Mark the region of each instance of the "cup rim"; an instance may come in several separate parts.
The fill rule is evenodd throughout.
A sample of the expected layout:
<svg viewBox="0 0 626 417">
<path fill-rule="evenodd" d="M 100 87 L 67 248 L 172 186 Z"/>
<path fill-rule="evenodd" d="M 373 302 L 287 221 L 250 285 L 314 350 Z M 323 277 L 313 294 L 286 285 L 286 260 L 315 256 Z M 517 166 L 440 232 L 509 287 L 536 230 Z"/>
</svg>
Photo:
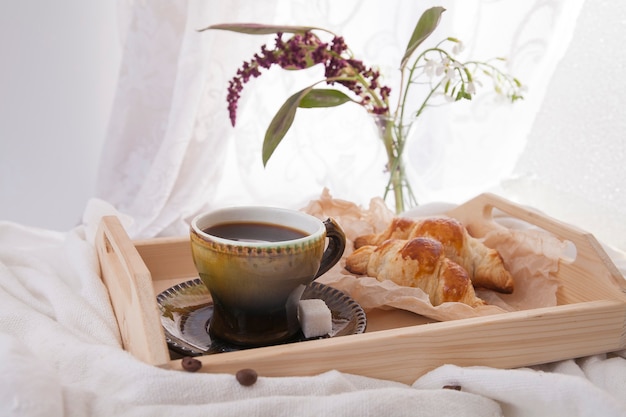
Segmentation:
<svg viewBox="0 0 626 417">
<path fill-rule="evenodd" d="M 190 223 L 191 231 L 204 240 L 208 240 L 222 244 L 236 246 L 262 248 L 289 245 L 295 245 L 312 240 L 317 238 L 326 232 L 326 228 L 322 220 L 300 210 L 269 206 L 231 206 L 203 212 L 195 216 Z M 309 234 L 300 238 L 289 240 L 269 242 L 258 242 L 240 241 L 232 240 L 208 234 L 203 229 L 217 224 L 238 221 L 250 221 L 262 223 L 274 224 L 296 228 Z M 280 213 L 300 219 L 309 225 L 310 229 L 291 224 L 275 221 L 276 213 Z M 209 221 L 202 223 L 202 221 L 210 217 L 217 217 L 222 219 L 213 222 Z M 244 213 L 253 213 L 253 215 L 244 215 Z M 269 215 L 273 212 L 274 216 Z"/>
</svg>

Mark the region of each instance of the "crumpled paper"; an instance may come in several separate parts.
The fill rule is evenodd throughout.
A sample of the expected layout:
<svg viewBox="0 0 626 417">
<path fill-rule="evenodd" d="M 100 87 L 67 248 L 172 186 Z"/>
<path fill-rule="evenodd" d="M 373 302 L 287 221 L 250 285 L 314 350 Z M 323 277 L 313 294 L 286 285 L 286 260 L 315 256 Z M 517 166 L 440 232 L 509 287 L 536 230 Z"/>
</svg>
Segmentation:
<svg viewBox="0 0 626 417">
<path fill-rule="evenodd" d="M 356 237 L 384 231 L 394 216 L 381 198 L 373 198 L 367 208 L 362 207 L 347 201 L 333 198 L 328 190 L 324 190 L 319 199 L 312 201 L 302 210 L 320 219 L 334 218 L 343 229 L 346 235 L 346 249 L 342 258 L 332 269 L 317 280 L 347 293 L 359 303 L 365 310 L 382 309 L 403 309 L 437 321 L 442 321 L 489 315 L 534 308 L 555 306 L 557 302 L 556 294 L 559 284 L 554 274 L 558 269 L 559 261 L 567 245 L 554 236 L 542 230 L 521 228 L 513 229 L 499 226 L 480 239 L 487 246 L 498 250 L 515 281 L 515 290 L 513 294 L 508 295 L 486 290 L 476 290 L 477 295 L 488 303 L 484 306 L 473 307 L 457 302 L 447 302 L 437 306 L 431 304 L 428 295 L 418 288 L 400 286 L 391 281 L 378 281 L 376 278 L 352 274 L 345 269 L 345 259 L 354 249 L 353 243 Z"/>
</svg>

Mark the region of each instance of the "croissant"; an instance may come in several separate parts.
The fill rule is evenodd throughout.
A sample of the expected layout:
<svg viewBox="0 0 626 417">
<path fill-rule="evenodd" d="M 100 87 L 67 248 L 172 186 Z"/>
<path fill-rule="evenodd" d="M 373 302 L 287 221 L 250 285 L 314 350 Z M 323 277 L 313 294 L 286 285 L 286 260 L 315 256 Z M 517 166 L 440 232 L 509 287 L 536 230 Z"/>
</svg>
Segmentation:
<svg viewBox="0 0 626 417">
<path fill-rule="evenodd" d="M 484 288 L 507 294 L 512 293 L 514 289 L 514 281 L 511 275 L 506 269 L 500 255 L 496 250 L 489 248 L 477 239 L 472 237 L 461 223 L 455 219 L 444 217 L 437 217 L 421 219 L 414 219 L 398 217 L 393 219 L 387 229 L 381 233 L 356 237 L 355 242 L 355 249 L 369 244 L 376 246 L 389 239 L 410 239 L 422 236 L 433 238 L 441 242 L 445 249 L 446 256 L 466 269 L 474 286 L 478 288 Z"/>
<path fill-rule="evenodd" d="M 429 296 L 430 301 L 433 306 L 439 305 L 445 302 L 459 302 L 467 304 L 473 307 L 485 304 L 483 300 L 477 297 L 467 272 L 459 265 L 445 257 L 445 251 L 443 245 L 436 240 L 425 237 L 420 237 L 409 240 L 389 239 L 379 246 L 363 246 L 356 250 L 346 258 L 346 269 L 352 273 L 376 277 L 379 281 L 390 280 L 399 285 L 420 288 Z"/>
</svg>

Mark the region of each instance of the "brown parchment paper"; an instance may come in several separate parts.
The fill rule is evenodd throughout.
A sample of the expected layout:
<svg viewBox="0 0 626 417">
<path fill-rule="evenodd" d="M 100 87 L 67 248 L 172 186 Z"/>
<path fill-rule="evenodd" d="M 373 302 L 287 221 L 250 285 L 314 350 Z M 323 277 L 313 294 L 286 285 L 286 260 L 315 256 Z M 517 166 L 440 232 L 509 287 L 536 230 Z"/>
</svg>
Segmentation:
<svg viewBox="0 0 626 417">
<path fill-rule="evenodd" d="M 350 274 L 345 268 L 345 259 L 354 249 L 353 243 L 355 238 L 362 235 L 382 232 L 388 225 L 394 215 L 381 198 L 373 198 L 367 208 L 359 206 L 348 201 L 332 198 L 328 190 L 324 190 L 319 199 L 312 201 L 302 210 L 320 219 L 332 217 L 340 224 L 346 234 L 347 244 L 342 260 L 324 275 L 318 278 L 318 282 L 324 283 L 347 293 L 359 303 L 365 310 L 380 309 L 402 309 L 440 321 L 481 316 L 534 308 L 555 306 L 558 281 L 553 275 L 558 269 L 558 263 L 566 248 L 566 244 L 547 232 L 522 225 L 513 228 L 500 226 L 489 232 L 481 239 L 485 245 L 499 251 L 507 268 L 515 280 L 515 290 L 513 294 L 505 295 L 486 290 L 476 290 L 477 295 L 486 301 L 487 305 L 474 308 L 462 303 L 448 302 L 434 307 L 430 302 L 428 296 L 420 289 L 400 286 L 391 281 L 379 281 L 375 278 Z"/>
</svg>

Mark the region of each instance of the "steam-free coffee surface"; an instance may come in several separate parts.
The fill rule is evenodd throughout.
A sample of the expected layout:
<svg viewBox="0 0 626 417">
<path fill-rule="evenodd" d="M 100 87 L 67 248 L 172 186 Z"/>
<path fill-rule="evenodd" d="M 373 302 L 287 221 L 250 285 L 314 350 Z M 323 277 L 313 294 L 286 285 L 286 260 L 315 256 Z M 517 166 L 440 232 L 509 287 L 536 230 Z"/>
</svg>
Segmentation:
<svg viewBox="0 0 626 417">
<path fill-rule="evenodd" d="M 293 240 L 307 236 L 307 233 L 300 230 L 276 224 L 251 222 L 232 222 L 230 223 L 224 223 L 212 226 L 203 230 L 205 233 L 222 238 L 231 240 L 251 242 L 275 242 Z"/>
</svg>

